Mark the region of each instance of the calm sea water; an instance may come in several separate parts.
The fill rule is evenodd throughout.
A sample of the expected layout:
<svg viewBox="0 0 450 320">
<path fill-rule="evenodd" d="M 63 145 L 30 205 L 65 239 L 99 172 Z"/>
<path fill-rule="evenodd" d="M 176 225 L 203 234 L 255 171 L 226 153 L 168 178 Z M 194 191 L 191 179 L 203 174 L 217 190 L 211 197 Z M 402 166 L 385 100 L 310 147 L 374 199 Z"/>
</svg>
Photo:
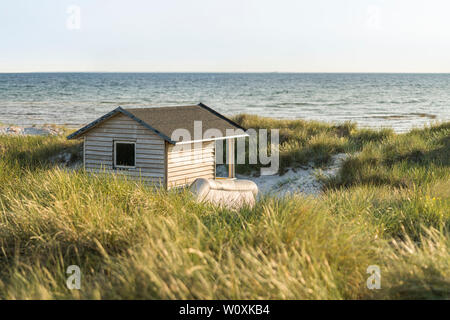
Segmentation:
<svg viewBox="0 0 450 320">
<path fill-rule="evenodd" d="M 397 132 L 436 121 L 450 120 L 450 74 L 294 74 L 272 73 L 262 74 L 182 73 L 33 73 L 29 74 L 0 74 L 0 122 L 21 125 L 29 125 L 49 123 L 64 124 L 74 127 L 87 123 L 120 105 L 124 107 L 181 105 L 202 102 L 227 115 L 231 115 L 245 112 L 269 117 L 299 119 L 313 119 L 334 122 L 353 121 L 365 127 L 393 127 Z"/>
</svg>

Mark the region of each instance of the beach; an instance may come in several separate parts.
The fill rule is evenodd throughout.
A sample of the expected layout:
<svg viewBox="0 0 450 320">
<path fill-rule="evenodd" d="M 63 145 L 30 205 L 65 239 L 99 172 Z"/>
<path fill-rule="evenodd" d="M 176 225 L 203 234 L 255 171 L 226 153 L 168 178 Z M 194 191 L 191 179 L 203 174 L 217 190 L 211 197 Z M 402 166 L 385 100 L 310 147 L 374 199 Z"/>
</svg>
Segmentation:
<svg viewBox="0 0 450 320">
<path fill-rule="evenodd" d="M 82 162 L 81 141 L 66 140 L 67 129 L 59 134 L 45 127 L 10 128 L 7 134 L 0 134 L 0 233 L 2 237 L 1 252 L 12 259 L 0 259 L 3 271 L 0 296 L 11 299 L 324 299 L 448 299 L 449 257 L 448 227 L 450 223 L 449 208 L 449 122 L 400 134 L 390 130 L 369 130 L 348 124 L 338 125 L 298 120 L 279 120 L 247 115 L 234 118 L 240 125 L 281 129 L 280 175 L 262 177 L 258 173 L 261 165 L 237 166 L 237 177 L 253 180 L 262 191 L 253 207 L 234 210 L 195 201 L 189 191 L 153 189 L 138 180 L 128 180 L 119 175 L 87 174 L 79 167 Z M 83 267 L 83 290 L 75 291 L 66 289 L 66 266 L 74 263 Z M 367 267 L 375 264 L 383 271 L 382 290 L 367 290 Z"/>
</svg>

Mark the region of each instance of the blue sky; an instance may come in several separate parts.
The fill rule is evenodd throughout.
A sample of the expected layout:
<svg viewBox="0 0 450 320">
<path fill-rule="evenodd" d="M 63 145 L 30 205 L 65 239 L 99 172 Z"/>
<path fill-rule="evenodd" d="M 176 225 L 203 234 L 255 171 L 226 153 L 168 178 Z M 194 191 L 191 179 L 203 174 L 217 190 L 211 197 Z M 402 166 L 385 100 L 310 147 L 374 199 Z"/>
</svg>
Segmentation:
<svg viewBox="0 0 450 320">
<path fill-rule="evenodd" d="M 450 0 L 273 0 L 229 0 L 225 1 L 205 0 L 119 0 L 15 0 L 0 2 L 0 72 L 77 71 L 186 72 L 378 72 L 450 72 Z"/>
</svg>

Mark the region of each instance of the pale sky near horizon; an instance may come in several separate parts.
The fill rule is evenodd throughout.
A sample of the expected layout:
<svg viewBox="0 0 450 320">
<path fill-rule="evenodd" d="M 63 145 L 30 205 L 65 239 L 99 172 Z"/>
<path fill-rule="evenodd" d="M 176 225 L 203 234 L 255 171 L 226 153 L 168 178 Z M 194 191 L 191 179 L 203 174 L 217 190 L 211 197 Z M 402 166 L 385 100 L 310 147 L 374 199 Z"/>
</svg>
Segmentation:
<svg viewBox="0 0 450 320">
<path fill-rule="evenodd" d="M 450 1 L 446 0 L 238 0 L 217 1 L 213 0 L 141 0 L 16 0 L 0 2 L 0 72 L 59 72 L 63 71 L 174 72 L 440 72 L 450 72 Z"/>
</svg>

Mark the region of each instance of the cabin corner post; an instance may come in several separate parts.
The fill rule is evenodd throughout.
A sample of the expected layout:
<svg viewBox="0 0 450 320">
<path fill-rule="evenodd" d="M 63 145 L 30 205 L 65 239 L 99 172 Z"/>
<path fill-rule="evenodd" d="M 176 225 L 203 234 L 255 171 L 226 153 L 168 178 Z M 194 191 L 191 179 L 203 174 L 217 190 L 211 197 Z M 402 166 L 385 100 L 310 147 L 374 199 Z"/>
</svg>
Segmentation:
<svg viewBox="0 0 450 320">
<path fill-rule="evenodd" d="M 228 178 L 235 178 L 235 154 L 234 156 L 235 150 L 234 145 L 235 139 L 231 138 L 233 139 L 227 139 L 227 152 L 228 172 Z"/>
<path fill-rule="evenodd" d="M 166 140 L 164 143 L 164 184 L 165 190 L 167 190 L 169 189 L 168 180 L 168 173 L 169 175 L 168 168 L 168 156 L 169 144 Z"/>
</svg>

